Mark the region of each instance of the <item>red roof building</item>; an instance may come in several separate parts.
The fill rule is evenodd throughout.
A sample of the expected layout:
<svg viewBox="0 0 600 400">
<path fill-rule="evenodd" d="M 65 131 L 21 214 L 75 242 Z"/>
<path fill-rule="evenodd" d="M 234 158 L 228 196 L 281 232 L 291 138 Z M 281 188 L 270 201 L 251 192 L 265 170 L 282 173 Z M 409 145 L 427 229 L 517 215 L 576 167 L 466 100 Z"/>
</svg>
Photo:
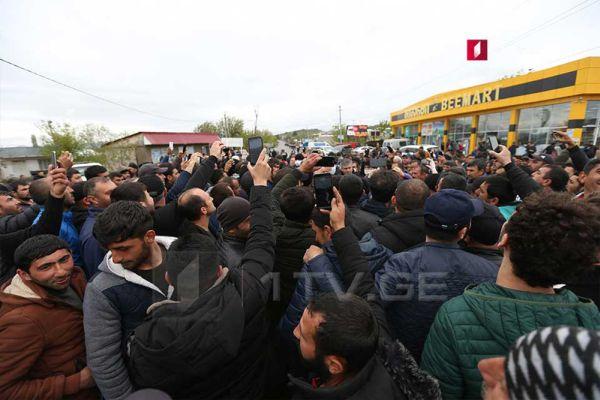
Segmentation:
<svg viewBox="0 0 600 400">
<path fill-rule="evenodd" d="M 108 163 L 109 170 L 123 166 L 133 161 L 139 164 L 149 162 L 158 162 L 161 156 L 166 155 L 170 143 L 173 142 L 174 154 L 183 151 L 183 147 L 186 146 L 186 153 L 201 152 L 208 153 L 209 145 L 220 138 L 216 133 L 174 132 L 138 132 L 133 134 L 108 142 L 103 145 L 108 151 L 109 158 Z"/>
</svg>

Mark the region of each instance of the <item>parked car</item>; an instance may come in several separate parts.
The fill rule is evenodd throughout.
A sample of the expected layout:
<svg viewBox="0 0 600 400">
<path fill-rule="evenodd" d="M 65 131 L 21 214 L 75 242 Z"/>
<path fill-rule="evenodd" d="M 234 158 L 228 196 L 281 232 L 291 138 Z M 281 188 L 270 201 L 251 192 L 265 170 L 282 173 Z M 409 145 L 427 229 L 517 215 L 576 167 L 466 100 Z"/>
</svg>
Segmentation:
<svg viewBox="0 0 600 400">
<path fill-rule="evenodd" d="M 397 138 L 393 139 L 387 139 L 383 141 L 383 147 L 390 147 L 395 151 L 399 150 L 402 146 L 404 146 L 408 145 L 409 141 L 407 138 Z"/>
<path fill-rule="evenodd" d="M 420 147 L 423 147 L 424 150 L 429 152 L 431 153 L 439 151 L 439 147 L 435 145 L 406 145 L 408 146 L 403 146 L 398 149 L 404 154 L 414 154 L 418 152 Z"/>
<path fill-rule="evenodd" d="M 82 179 L 85 181 L 86 179 L 84 173 L 87 168 L 94 165 L 102 165 L 96 162 L 92 162 L 90 163 L 86 163 L 74 164 L 72 168 L 76 169 L 81 175 Z"/>
<path fill-rule="evenodd" d="M 361 147 L 356 147 L 356 148 L 352 150 L 352 153 L 357 155 L 361 155 L 361 156 L 365 154 L 368 149 L 369 152 L 375 149 L 374 147 L 370 146 L 359 146 Z"/>
</svg>

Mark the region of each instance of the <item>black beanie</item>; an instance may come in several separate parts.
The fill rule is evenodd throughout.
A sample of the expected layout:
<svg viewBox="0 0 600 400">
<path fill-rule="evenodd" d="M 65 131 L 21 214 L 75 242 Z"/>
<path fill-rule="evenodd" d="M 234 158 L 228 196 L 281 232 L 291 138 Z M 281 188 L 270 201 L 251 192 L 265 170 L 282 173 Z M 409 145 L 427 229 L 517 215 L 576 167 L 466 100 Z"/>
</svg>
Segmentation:
<svg viewBox="0 0 600 400">
<path fill-rule="evenodd" d="M 468 236 L 473 240 L 484 245 L 495 245 L 499 240 L 500 233 L 505 220 L 496 206 L 490 205 L 484 202 L 484 210 L 482 214 L 471 218 L 471 225 L 468 232 Z"/>
<path fill-rule="evenodd" d="M 250 203 L 246 199 L 239 197 L 229 197 L 220 204 L 217 210 L 217 218 L 224 232 L 226 232 L 233 228 L 234 228 L 250 216 Z"/>
</svg>

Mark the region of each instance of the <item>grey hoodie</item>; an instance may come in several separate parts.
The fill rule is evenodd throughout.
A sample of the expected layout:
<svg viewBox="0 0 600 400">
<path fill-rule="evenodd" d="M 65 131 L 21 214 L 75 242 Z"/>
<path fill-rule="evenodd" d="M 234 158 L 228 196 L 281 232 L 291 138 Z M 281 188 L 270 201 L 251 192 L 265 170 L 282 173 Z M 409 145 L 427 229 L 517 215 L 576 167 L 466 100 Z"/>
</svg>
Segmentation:
<svg viewBox="0 0 600 400">
<path fill-rule="evenodd" d="M 157 300 L 167 299 L 173 291 L 169 287 L 169 293 L 164 293 L 155 285 L 112 261 L 112 253 L 108 252 L 99 266 L 99 272 L 91 280 L 86 289 L 83 305 L 87 363 L 104 398 L 114 400 L 126 398 L 133 390 L 123 357 L 128 336 L 144 319 L 148 307 Z M 156 236 L 156 241 L 168 249 L 176 238 Z"/>
</svg>

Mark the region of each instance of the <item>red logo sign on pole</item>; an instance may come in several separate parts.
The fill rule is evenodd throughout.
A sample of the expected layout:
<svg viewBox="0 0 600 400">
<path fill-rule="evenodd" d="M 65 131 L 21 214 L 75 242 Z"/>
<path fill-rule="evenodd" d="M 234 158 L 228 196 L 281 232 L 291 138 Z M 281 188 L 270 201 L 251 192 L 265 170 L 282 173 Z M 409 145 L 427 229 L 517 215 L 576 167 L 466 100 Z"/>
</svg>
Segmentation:
<svg viewBox="0 0 600 400">
<path fill-rule="evenodd" d="M 483 61 L 487 60 L 487 40 L 483 39 L 467 39 L 467 60 L 472 61 Z"/>
</svg>

